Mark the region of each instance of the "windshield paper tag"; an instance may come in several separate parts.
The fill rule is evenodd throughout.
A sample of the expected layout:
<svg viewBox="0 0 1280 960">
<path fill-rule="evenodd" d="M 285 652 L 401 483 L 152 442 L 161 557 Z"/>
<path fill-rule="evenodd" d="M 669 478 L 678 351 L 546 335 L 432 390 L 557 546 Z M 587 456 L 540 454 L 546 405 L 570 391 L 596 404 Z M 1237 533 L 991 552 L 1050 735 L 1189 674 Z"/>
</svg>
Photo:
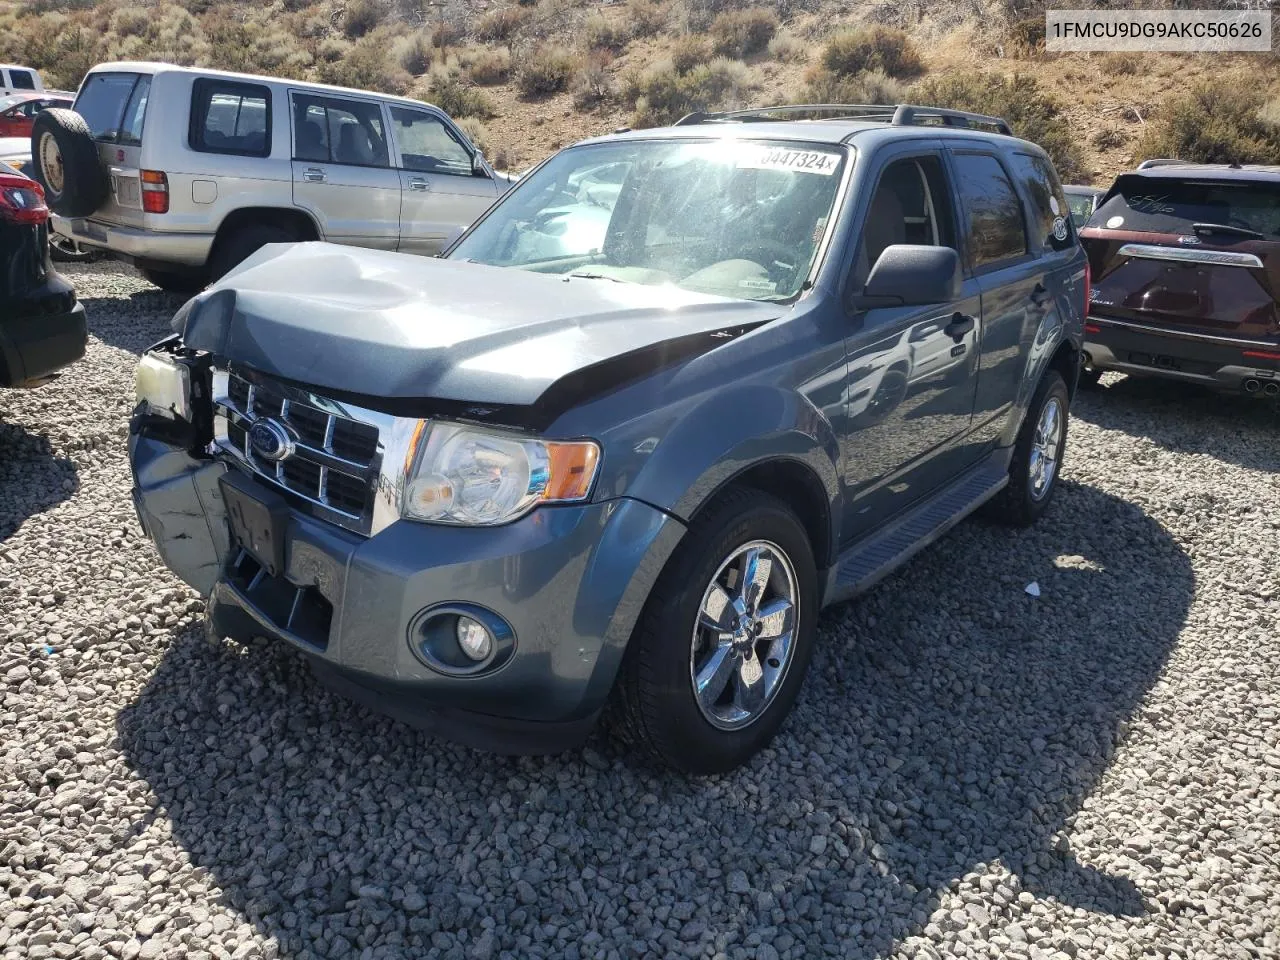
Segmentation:
<svg viewBox="0 0 1280 960">
<path fill-rule="evenodd" d="M 759 147 L 743 145 L 742 152 L 738 155 L 736 163 L 737 168 L 797 171 L 830 176 L 834 174 L 839 165 L 839 155 L 833 152 Z"/>
</svg>

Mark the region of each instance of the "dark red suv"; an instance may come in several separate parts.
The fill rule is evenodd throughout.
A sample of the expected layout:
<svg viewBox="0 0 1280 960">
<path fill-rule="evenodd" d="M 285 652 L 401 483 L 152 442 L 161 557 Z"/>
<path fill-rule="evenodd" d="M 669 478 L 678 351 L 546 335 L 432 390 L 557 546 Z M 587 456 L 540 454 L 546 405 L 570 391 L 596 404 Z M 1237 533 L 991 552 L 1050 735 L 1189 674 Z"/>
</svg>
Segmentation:
<svg viewBox="0 0 1280 960">
<path fill-rule="evenodd" d="M 1120 175 L 1080 234 L 1089 258 L 1092 288 L 1086 326 L 1084 379 L 1096 381 L 1103 370 L 1166 377 L 1275 400 L 1280 393 L 1280 167 L 1166 164 Z"/>
</svg>

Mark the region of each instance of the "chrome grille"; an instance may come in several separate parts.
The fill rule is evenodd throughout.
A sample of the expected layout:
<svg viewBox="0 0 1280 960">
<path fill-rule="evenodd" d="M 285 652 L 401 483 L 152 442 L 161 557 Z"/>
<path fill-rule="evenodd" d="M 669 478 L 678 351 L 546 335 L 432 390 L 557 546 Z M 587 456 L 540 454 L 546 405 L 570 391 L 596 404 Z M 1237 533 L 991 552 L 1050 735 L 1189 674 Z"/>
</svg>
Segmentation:
<svg viewBox="0 0 1280 960">
<path fill-rule="evenodd" d="M 246 371 L 214 371 L 215 445 L 243 468 L 301 499 L 302 505 L 314 515 L 366 536 L 375 531 L 375 499 L 378 492 L 384 449 L 384 433 L 391 434 L 396 419 L 374 411 L 342 404 Z M 294 442 L 292 453 L 279 461 L 266 460 L 255 453 L 249 439 L 249 430 L 257 420 L 269 418 L 283 426 Z"/>
</svg>

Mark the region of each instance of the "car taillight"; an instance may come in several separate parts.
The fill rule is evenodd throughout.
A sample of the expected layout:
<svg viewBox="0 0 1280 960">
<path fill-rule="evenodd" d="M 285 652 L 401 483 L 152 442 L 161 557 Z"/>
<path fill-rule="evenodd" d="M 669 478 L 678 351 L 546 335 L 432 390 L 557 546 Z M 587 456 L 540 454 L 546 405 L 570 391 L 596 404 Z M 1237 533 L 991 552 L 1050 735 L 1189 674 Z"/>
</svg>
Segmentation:
<svg viewBox="0 0 1280 960">
<path fill-rule="evenodd" d="M 1091 267 L 1087 260 L 1085 264 L 1084 283 L 1085 316 L 1088 316 L 1089 305 L 1091 301 Z"/>
<path fill-rule="evenodd" d="M 49 214 L 41 187 L 36 183 L 24 177 L 8 176 L 0 176 L 0 220 L 26 224 L 41 224 L 47 221 Z"/>
<path fill-rule="evenodd" d="M 141 170 L 140 174 L 142 206 L 145 212 L 163 214 L 169 211 L 169 191 L 167 177 L 164 172 L 151 170 Z"/>
</svg>

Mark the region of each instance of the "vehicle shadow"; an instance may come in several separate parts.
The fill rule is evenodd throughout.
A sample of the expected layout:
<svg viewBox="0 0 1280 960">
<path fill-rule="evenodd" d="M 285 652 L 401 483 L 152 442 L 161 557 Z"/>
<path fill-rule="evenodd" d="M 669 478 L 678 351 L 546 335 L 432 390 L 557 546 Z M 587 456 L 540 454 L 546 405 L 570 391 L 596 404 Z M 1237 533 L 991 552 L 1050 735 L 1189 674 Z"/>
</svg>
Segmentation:
<svg viewBox="0 0 1280 960">
<path fill-rule="evenodd" d="M 1142 914 L 1145 903 L 1133 883 L 1072 859 L 1064 834 L 1117 751 L 1125 724 L 1158 678 L 1184 622 L 1195 589 L 1190 560 L 1159 524 L 1140 509 L 1092 487 L 1065 482 L 1053 507 L 1033 530 L 1015 532 L 969 521 L 867 596 L 823 615 L 816 657 L 798 708 L 772 747 L 736 775 L 695 781 L 644 768 L 600 736 L 589 749 L 551 758 L 503 759 L 444 744 L 344 703 L 311 681 L 299 658 L 275 645 L 210 643 L 195 628 L 177 636 L 146 688 L 118 719 L 119 742 L 132 769 L 149 784 L 193 865 L 205 868 L 236 910 L 279 943 L 282 958 L 352 955 L 375 941 L 414 955 L 527 955 L 531 932 L 545 956 L 688 952 L 691 938 L 737 957 L 759 943 L 858 958 L 880 957 L 907 936 L 929 932 L 930 916 L 959 879 L 978 868 L 993 877 L 989 925 L 1005 926 L 1021 892 L 1116 916 Z M 1039 599 L 1023 591 L 1031 579 L 1041 586 Z"/>
<path fill-rule="evenodd" d="M 1273 472 L 1280 471 L 1280 406 L 1267 399 L 1224 394 L 1196 385 L 1160 379 L 1109 374 L 1097 389 L 1081 389 L 1072 407 L 1072 416 L 1094 425 L 1148 439 L 1170 451 L 1206 455 L 1247 468 Z"/>
<path fill-rule="evenodd" d="M 126 296 L 82 297 L 81 302 L 85 305 L 88 330 L 91 335 L 105 344 L 126 350 L 139 356 L 148 348 L 171 333 L 169 321 L 188 298 L 156 289 L 148 289 Z"/>
<path fill-rule="evenodd" d="M 79 488 L 78 470 L 72 460 L 54 455 L 51 443 L 46 436 L 31 433 L 19 424 L 5 421 L 5 410 L 0 406 L 0 544 L 12 536 L 27 519 L 72 497 Z M 0 391 L 0 401 L 5 394 Z"/>
</svg>

